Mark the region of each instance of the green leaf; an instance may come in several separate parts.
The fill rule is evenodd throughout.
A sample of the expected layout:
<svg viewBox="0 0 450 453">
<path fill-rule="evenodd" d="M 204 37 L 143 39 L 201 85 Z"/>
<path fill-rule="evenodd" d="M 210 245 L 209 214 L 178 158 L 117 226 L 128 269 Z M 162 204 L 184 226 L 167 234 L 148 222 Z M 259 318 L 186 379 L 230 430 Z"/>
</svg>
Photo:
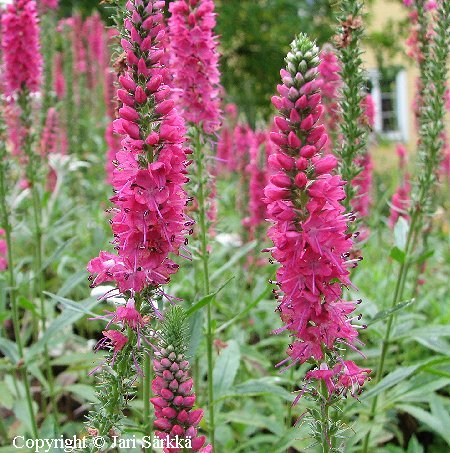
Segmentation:
<svg viewBox="0 0 450 453">
<path fill-rule="evenodd" d="M 14 402 L 13 411 L 17 420 L 19 420 L 26 428 L 30 432 L 32 432 L 32 423 L 30 418 L 30 414 L 27 403 L 25 399 L 21 399 Z M 32 407 L 33 413 L 36 414 L 38 410 L 36 402 L 32 401 Z"/>
<path fill-rule="evenodd" d="M 188 317 L 190 316 L 202 308 L 210 303 L 214 298 L 216 294 L 216 292 L 209 294 L 204 297 L 194 304 L 187 310 L 186 309 L 186 314 Z"/>
<path fill-rule="evenodd" d="M 407 453 L 424 453 L 424 449 L 422 445 L 420 444 L 415 436 L 412 436 L 408 444 Z"/>
<path fill-rule="evenodd" d="M 391 308 L 378 312 L 367 324 L 368 325 L 374 324 L 374 323 L 387 318 L 391 316 L 394 313 L 402 309 L 407 307 L 416 301 L 414 300 L 416 299 L 412 299 L 402 302 L 398 303 L 398 304 Z"/>
<path fill-rule="evenodd" d="M 397 368 L 396 370 L 384 377 L 381 381 L 368 391 L 362 395 L 362 399 L 368 399 L 379 394 L 384 391 L 392 387 L 406 379 L 418 371 L 427 371 L 428 368 L 436 365 L 450 362 L 450 357 L 433 357 L 410 366 Z"/>
<path fill-rule="evenodd" d="M 411 330 L 405 332 L 401 335 L 397 337 L 398 339 L 403 338 L 412 338 L 421 337 L 425 338 L 436 337 L 450 337 L 450 325 L 431 325 L 426 327 L 422 327 Z"/>
<path fill-rule="evenodd" d="M 218 289 L 213 293 L 209 294 L 205 296 L 187 310 L 186 309 L 186 314 L 188 317 L 210 303 L 211 303 L 215 296 L 235 277 L 231 277 Z"/>
<path fill-rule="evenodd" d="M 44 291 L 44 293 L 52 299 L 60 303 L 65 306 L 65 307 L 78 312 L 84 314 L 92 316 L 96 316 L 96 314 L 90 310 L 84 307 L 79 303 L 76 302 L 54 294 Z"/>
<path fill-rule="evenodd" d="M 367 392 L 363 394 L 362 399 L 368 399 L 375 396 L 388 389 L 392 387 L 398 383 L 406 379 L 414 373 L 419 367 L 419 365 L 414 365 L 406 367 L 400 367 L 385 377 L 377 384 Z"/>
<path fill-rule="evenodd" d="M 227 394 L 233 383 L 239 367 L 240 361 L 240 351 L 238 343 L 234 340 L 227 341 L 228 346 L 222 350 L 219 356 L 216 360 L 215 366 L 213 371 L 214 393 L 216 400 Z"/>
<path fill-rule="evenodd" d="M 426 424 L 430 429 L 440 435 L 450 447 L 450 432 L 448 428 L 450 425 L 450 417 L 448 413 L 448 408 L 445 408 L 441 400 L 437 395 L 433 394 L 430 398 L 430 406 L 431 412 L 426 411 L 420 407 L 411 405 L 403 404 L 398 405 L 397 409 L 405 411 L 414 417 L 422 423 Z"/>
<path fill-rule="evenodd" d="M 68 392 L 80 397 L 84 400 L 94 403 L 100 403 L 95 393 L 95 389 L 91 386 L 84 384 L 71 384 L 73 385 L 64 386 L 61 390 L 64 392 Z"/>
<path fill-rule="evenodd" d="M 198 311 L 188 318 L 189 326 L 189 344 L 187 353 L 189 357 L 195 357 L 198 347 L 203 336 L 202 331 L 203 324 L 204 320 L 204 316 L 202 311 Z"/>
<path fill-rule="evenodd" d="M 434 255 L 434 250 L 428 250 L 411 260 L 412 265 L 413 264 L 415 263 L 417 264 L 421 264 L 424 262 L 429 258 Z"/>
<path fill-rule="evenodd" d="M 273 383 L 280 379 L 276 377 L 265 377 L 258 379 L 252 379 L 236 385 L 231 388 L 228 393 L 224 396 L 228 397 L 233 396 L 253 396 L 265 394 L 277 395 L 287 401 L 293 402 L 295 396 L 282 387 Z"/>
<path fill-rule="evenodd" d="M 73 301 L 69 301 L 66 305 L 66 307 L 60 315 L 53 321 L 39 340 L 30 347 L 26 355 L 26 360 L 32 360 L 36 355 L 43 351 L 46 344 L 64 329 L 71 326 L 83 317 L 87 313 L 91 313 L 90 309 L 93 308 L 101 302 L 94 298 L 88 298 L 78 303 L 78 304 Z M 47 293 L 48 295 L 56 297 L 58 301 L 65 300 L 66 302 L 69 300 Z M 61 339 L 67 339 L 67 335 L 60 336 Z"/>
<path fill-rule="evenodd" d="M 88 274 L 86 270 L 80 270 L 65 281 L 58 291 L 57 295 L 59 296 L 64 297 L 74 288 L 80 283 L 86 280 Z"/>
<path fill-rule="evenodd" d="M 224 330 L 231 325 L 236 321 L 247 314 L 248 313 L 255 307 L 259 304 L 259 302 L 269 295 L 271 291 L 271 287 L 269 286 L 265 288 L 265 289 L 256 299 L 249 304 L 244 309 L 231 319 L 225 323 L 217 329 L 217 332 L 220 332 Z"/>
<path fill-rule="evenodd" d="M 6 311 L 2 311 L 1 313 L 0 311 L 0 323 L 2 323 L 11 317 L 11 312 Z"/>
<path fill-rule="evenodd" d="M 22 296 L 19 296 L 18 298 L 18 302 L 20 306 L 26 310 L 36 313 L 36 308 L 33 302 L 26 298 Z"/>
<path fill-rule="evenodd" d="M 226 413 L 226 423 L 238 423 L 263 429 L 270 431 L 275 434 L 279 436 L 283 435 L 284 429 L 284 424 L 282 423 L 273 416 L 269 417 L 253 411 L 251 413 L 238 411 L 232 411 Z"/>
<path fill-rule="evenodd" d="M 73 237 L 72 237 L 61 244 L 50 257 L 46 260 L 42 266 L 41 271 L 42 273 L 48 267 L 55 261 L 59 260 L 59 259 L 62 255 L 65 249 L 74 242 L 77 238 Z"/>
<path fill-rule="evenodd" d="M 1 400 L 0 406 L 5 408 L 9 410 L 11 410 L 13 406 L 14 400 L 12 393 L 9 391 L 8 387 L 4 381 L 3 381 L 1 382 L 0 383 L 0 395 L 2 395 Z"/>
<path fill-rule="evenodd" d="M 232 257 L 222 266 L 213 273 L 210 278 L 211 282 L 215 280 L 219 277 L 223 275 L 225 271 L 231 268 L 250 252 L 252 250 L 256 247 L 257 243 L 256 241 L 253 241 L 240 248 L 238 252 L 234 253 Z"/>
<path fill-rule="evenodd" d="M 17 344 L 8 339 L 0 337 L 0 350 L 3 354 L 4 356 L 9 358 L 14 365 L 18 361 L 19 357 Z"/>
<path fill-rule="evenodd" d="M 390 256 L 390 257 L 394 259 L 396 261 L 402 264 L 405 262 L 405 253 L 402 249 L 401 251 L 397 246 L 395 246 L 391 249 Z"/>
</svg>

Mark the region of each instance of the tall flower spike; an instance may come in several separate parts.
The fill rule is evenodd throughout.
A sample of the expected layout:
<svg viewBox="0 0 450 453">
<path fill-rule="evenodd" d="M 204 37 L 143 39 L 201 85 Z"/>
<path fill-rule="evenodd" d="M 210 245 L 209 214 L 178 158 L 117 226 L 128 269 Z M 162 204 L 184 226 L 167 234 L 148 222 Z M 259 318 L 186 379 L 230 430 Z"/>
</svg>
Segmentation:
<svg viewBox="0 0 450 453">
<path fill-rule="evenodd" d="M 160 63 L 165 50 L 160 47 L 160 41 L 164 37 L 163 14 L 164 1 L 133 1 L 127 2 L 127 14 L 121 44 L 126 55 L 125 70 L 118 80 L 121 86 L 117 94 L 122 105 L 119 111 L 119 117 L 114 123 L 115 132 L 123 136 L 122 148 L 116 155 L 113 183 L 115 194 L 111 199 L 115 206 L 112 228 L 115 238 L 113 242 L 119 255 L 103 252 L 89 263 L 88 270 L 97 275 L 93 282 L 94 286 L 106 281 L 116 281 L 121 292 L 127 291 L 138 292 L 147 287 L 154 287 L 168 282 L 171 274 L 177 271 L 178 265 L 169 259 L 169 254 L 177 254 L 186 241 L 185 236 L 190 229 L 191 223 L 184 213 L 188 198 L 182 186 L 187 182 L 186 157 L 187 150 L 183 147 L 185 129 L 182 121 L 174 107 L 168 69 Z"/>
<path fill-rule="evenodd" d="M 359 0 L 348 0 L 340 3 L 341 10 L 340 23 L 336 40 L 336 45 L 341 66 L 340 76 L 342 81 L 342 86 L 340 100 L 340 112 L 342 117 L 340 123 L 340 138 L 341 146 L 335 150 L 339 161 L 339 172 L 348 183 L 345 187 L 346 198 L 344 202 L 347 211 L 351 211 L 351 203 L 358 191 L 357 185 L 353 183 L 355 179 L 363 169 L 357 159 L 365 153 L 368 131 L 367 123 L 361 121 L 364 117 L 364 76 L 361 56 L 362 52 L 360 42 L 364 32 L 362 19 L 363 11 L 363 3 Z"/>
<path fill-rule="evenodd" d="M 322 96 L 322 101 L 325 109 L 324 114 L 324 120 L 329 136 L 329 140 L 326 146 L 327 151 L 332 152 L 338 137 L 339 125 L 339 106 L 338 102 L 339 90 L 342 84 L 340 74 L 340 66 L 332 46 L 325 46 L 320 54 L 321 60 L 318 68 L 319 72 L 318 80 Z"/>
<path fill-rule="evenodd" d="M 174 85 L 177 89 L 175 96 L 178 105 L 183 108 L 186 121 L 197 125 L 202 123 L 204 131 L 209 134 L 215 132 L 220 124 L 220 105 L 219 90 L 220 76 L 218 65 L 217 38 L 214 34 L 213 30 L 216 24 L 214 9 L 214 2 L 210 0 L 178 0 L 170 4 L 169 9 L 172 14 L 169 20 L 171 70 L 174 75 Z"/>
<path fill-rule="evenodd" d="M 266 214 L 266 205 L 264 202 L 264 188 L 267 183 L 267 162 L 265 153 L 266 151 L 264 145 L 268 135 L 264 132 L 257 132 L 250 135 L 251 141 L 249 148 L 249 163 L 246 168 L 246 172 L 249 176 L 249 193 L 248 212 L 249 216 L 243 220 L 244 226 L 249 230 L 249 240 L 253 240 L 258 237 L 259 227 L 265 224 Z"/>
<path fill-rule="evenodd" d="M 193 388 L 193 383 L 189 369 L 190 365 L 185 356 L 186 348 L 185 338 L 187 335 L 186 314 L 180 306 L 170 308 L 165 315 L 160 334 L 161 340 L 154 364 L 155 378 L 152 383 L 152 389 L 155 397 L 150 400 L 155 409 L 156 419 L 154 423 L 156 430 L 155 435 L 164 442 L 164 453 L 176 453 L 183 450 L 178 448 L 168 448 L 167 445 L 178 436 L 179 441 L 188 451 L 207 453 L 212 452 L 211 445 L 204 446 L 205 442 L 205 436 L 198 436 L 197 428 L 203 417 L 203 409 L 193 409 L 196 398 Z"/>
<path fill-rule="evenodd" d="M 349 316 L 356 308 L 355 302 L 342 300 L 342 286 L 351 286 L 348 268 L 356 265 L 359 260 L 348 260 L 352 246 L 351 236 L 347 234 L 349 218 L 342 203 L 345 197 L 344 187 L 345 183 L 339 175 L 331 176 L 338 160 L 332 155 L 324 155 L 323 150 L 328 138 L 321 120 L 323 110 L 317 79 L 319 60 L 318 48 L 303 34 L 293 41 L 286 59 L 287 68 L 281 72 L 283 84 L 278 86 L 279 97 L 273 97 L 272 102 L 281 114 L 274 119 L 279 131 L 271 134 L 272 141 L 277 145 L 277 151 L 269 157 L 269 163 L 275 171 L 265 189 L 269 220 L 273 223 L 268 234 L 274 245 L 270 250 L 274 259 L 281 265 L 277 272 L 280 302 L 278 308 L 284 326 L 275 332 L 288 330 L 293 340 L 287 352 L 289 357 L 278 365 L 291 361 L 289 367 L 307 362 L 319 368 L 306 375 L 307 381 L 322 381 L 326 374 L 328 394 L 323 394 L 324 400 L 329 403 L 331 396 L 349 390 L 353 396 L 357 396 L 364 381 L 368 379 L 369 370 L 361 370 L 357 385 L 343 378 L 349 368 L 349 363 L 343 361 L 341 347 L 346 345 L 353 349 L 358 342 L 358 328 Z M 328 426 L 322 426 L 323 431 L 327 434 Z"/>
<path fill-rule="evenodd" d="M 58 7 L 58 0 L 40 0 L 39 5 L 45 9 L 57 9 Z"/>
<path fill-rule="evenodd" d="M 38 21 L 36 9 L 36 2 L 33 0 L 14 0 L 12 4 L 8 5 L 6 10 L 2 15 L 1 19 L 2 27 L 2 49 L 5 66 L 6 80 L 7 88 L 10 93 L 26 89 L 30 92 L 36 92 L 39 88 L 41 80 L 42 66 L 42 57 L 40 51 Z"/>
</svg>

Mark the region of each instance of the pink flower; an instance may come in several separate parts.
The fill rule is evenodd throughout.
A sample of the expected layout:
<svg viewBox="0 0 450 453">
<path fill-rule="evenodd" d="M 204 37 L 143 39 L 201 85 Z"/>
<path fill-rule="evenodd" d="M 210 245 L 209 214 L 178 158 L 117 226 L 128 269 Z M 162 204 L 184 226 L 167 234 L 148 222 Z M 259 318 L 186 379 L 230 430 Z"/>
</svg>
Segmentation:
<svg viewBox="0 0 450 453">
<path fill-rule="evenodd" d="M 45 9 L 57 9 L 58 7 L 58 0 L 39 0 L 39 4 Z"/>
<path fill-rule="evenodd" d="M 5 231 L 2 229 L 0 229 L 0 271 L 4 271 L 8 268 L 7 253 L 7 246 L 6 241 L 2 238 L 5 234 Z"/>
<path fill-rule="evenodd" d="M 156 376 L 152 383 L 152 389 L 154 396 L 150 400 L 155 410 L 155 418 L 154 425 L 156 429 L 155 436 L 169 441 L 176 436 L 180 439 L 191 438 L 193 452 L 212 453 L 211 445 L 204 446 L 206 440 L 205 436 L 199 436 L 196 429 L 203 417 L 203 409 L 193 409 L 196 400 L 196 396 L 193 390 L 193 380 L 190 376 L 189 369 L 189 362 L 185 360 L 183 354 L 176 353 L 172 348 L 163 349 L 155 354 L 156 358 L 153 363 Z M 177 453 L 182 451 L 178 448 L 170 448 L 164 447 L 164 453 Z"/>
<path fill-rule="evenodd" d="M 358 337 L 357 328 L 349 317 L 356 307 L 355 303 L 342 300 L 342 288 L 351 286 L 348 269 L 355 266 L 358 260 L 348 260 L 353 244 L 348 231 L 349 218 L 342 203 L 345 196 L 344 183 L 339 175 L 332 175 L 337 162 L 333 155 L 323 156 L 328 138 L 321 120 L 321 97 L 317 80 L 318 50 L 303 34 L 292 43 L 292 49 L 287 58 L 287 69 L 281 71 L 282 85 L 277 86 L 280 97 L 274 97 L 273 102 L 280 112 L 280 116 L 275 119 L 279 132 L 271 134 L 272 141 L 277 145 L 276 152 L 269 157 L 275 171 L 265 189 L 268 217 L 272 224 L 268 234 L 274 245 L 270 250 L 274 259 L 280 264 L 277 274 L 279 312 L 284 325 L 276 333 L 287 329 L 294 340 L 288 351 L 289 358 L 278 365 L 291 361 L 291 366 L 311 360 L 323 361 L 325 349 L 328 355 L 334 356 L 336 361 L 340 360 L 340 345 L 347 344 L 353 349 Z M 306 378 L 324 379 L 331 390 L 331 372 L 325 364 L 318 370 L 312 370 Z"/>
<path fill-rule="evenodd" d="M 362 170 L 352 183 L 357 189 L 356 195 L 351 204 L 354 212 L 360 218 L 367 217 L 369 214 L 371 203 L 372 178 L 373 166 L 371 157 L 369 153 L 366 154 L 357 159 L 357 164 Z"/>
<path fill-rule="evenodd" d="M 340 374 L 339 379 L 339 385 L 343 387 L 345 391 L 349 390 L 352 396 L 355 397 L 361 393 L 361 389 L 365 382 L 366 381 L 370 380 L 370 376 L 371 370 L 358 367 L 353 361 L 344 361 L 335 367 Z"/>
<path fill-rule="evenodd" d="M 113 162 L 115 161 L 117 152 L 121 149 L 120 140 L 120 136 L 114 133 L 113 126 L 111 122 L 107 127 L 105 131 L 105 139 L 107 146 L 106 163 L 105 167 L 106 173 L 106 179 L 109 184 L 113 184 L 113 176 L 115 167 Z"/>
<path fill-rule="evenodd" d="M 144 324 L 142 317 L 135 307 L 135 303 L 134 299 L 129 299 L 125 306 L 121 306 L 116 309 L 116 313 L 114 319 L 115 324 L 121 322 L 124 327 L 127 326 L 131 328 L 136 330 Z"/>
<path fill-rule="evenodd" d="M 105 71 L 104 65 L 105 61 L 105 48 L 107 45 L 107 33 L 103 22 L 98 12 L 95 12 L 92 16 L 87 17 L 83 25 L 83 36 L 87 44 L 86 48 L 88 65 L 88 83 L 90 88 L 95 88 L 98 84 Z"/>
<path fill-rule="evenodd" d="M 322 101 L 325 108 L 324 113 L 323 120 L 328 132 L 335 139 L 339 128 L 339 93 L 342 83 L 340 75 L 340 66 L 337 58 L 332 48 L 328 46 L 323 49 L 321 53 L 321 61 L 318 67 L 319 75 L 317 79 L 322 95 Z M 329 140 L 326 145 L 326 149 L 331 152 L 333 145 L 333 141 Z"/>
<path fill-rule="evenodd" d="M 40 151 L 43 158 L 58 151 L 57 145 L 58 137 L 58 126 L 57 113 L 55 108 L 51 107 L 48 111 L 46 120 L 42 134 L 41 138 Z"/>
<path fill-rule="evenodd" d="M 126 69 L 119 79 L 121 87 L 117 93 L 123 107 L 119 110 L 120 118 L 113 123 L 115 132 L 123 136 L 121 149 L 116 155 L 112 180 L 115 193 L 111 200 L 115 206 L 113 210 L 112 227 L 117 255 L 103 252 L 89 263 L 88 270 L 97 275 L 93 280 L 92 286 L 107 281 L 115 281 L 120 291 L 139 292 L 148 287 L 155 288 L 168 282 L 179 266 L 169 258 L 169 254 L 179 254 L 185 243 L 185 237 L 192 225 L 192 221 L 186 217 L 185 210 L 188 198 L 183 186 L 187 181 L 187 151 L 183 146 L 185 129 L 183 122 L 173 105 L 169 71 L 161 62 L 164 52 L 159 43 L 164 36 L 162 1 L 149 1 L 144 8 L 139 0 L 127 2 L 127 15 L 125 19 L 125 34 L 121 42 L 126 58 Z"/>
<path fill-rule="evenodd" d="M 395 225 L 400 216 L 408 220 L 409 220 L 410 194 L 411 190 L 410 179 L 406 166 L 407 166 L 407 152 L 403 145 L 398 144 L 397 147 L 397 154 L 399 158 L 399 163 L 400 183 L 396 191 L 392 197 L 391 202 L 390 216 L 388 222 L 390 228 L 394 228 Z"/>
<path fill-rule="evenodd" d="M 65 95 L 66 86 L 65 85 L 65 80 L 63 72 L 62 53 L 60 52 L 55 53 L 54 62 L 53 74 L 54 80 L 54 88 L 56 95 L 59 100 L 63 99 Z"/>
<path fill-rule="evenodd" d="M 174 94 L 178 104 L 183 110 L 185 119 L 189 122 L 197 125 L 201 123 L 206 134 L 216 132 L 220 124 L 220 101 L 219 92 L 220 76 L 218 65 L 217 38 L 214 34 L 213 30 L 216 24 L 214 9 L 214 2 L 210 0 L 178 0 L 169 4 L 169 9 L 172 15 L 169 19 L 170 59 L 171 70 L 174 76 L 174 85 L 177 89 Z"/>
<path fill-rule="evenodd" d="M 264 133 L 251 133 L 249 147 L 249 163 L 244 171 L 249 177 L 249 201 L 248 206 L 249 216 L 243 221 L 249 232 L 249 239 L 252 240 L 256 238 L 258 228 L 265 223 L 266 215 L 266 205 L 264 201 L 264 188 L 268 182 L 267 177 L 267 171 L 265 150 L 262 145 L 268 139 L 268 135 Z"/>
<path fill-rule="evenodd" d="M 107 340 L 109 340 L 110 343 L 113 348 L 114 352 L 116 353 L 123 349 L 128 340 L 128 338 L 120 332 L 116 330 L 106 330 L 108 331 L 103 331 L 103 334 Z"/>
<path fill-rule="evenodd" d="M 309 372 L 306 375 L 306 379 L 309 380 L 314 379 L 319 380 L 323 380 L 325 383 L 329 393 L 330 394 L 334 393 L 336 389 L 335 383 L 333 382 L 333 378 L 336 372 L 332 369 L 329 369 L 327 363 L 321 363 L 320 368 Z"/>
<path fill-rule="evenodd" d="M 2 15 L 1 19 L 2 29 L 2 49 L 5 65 L 5 69 L 7 88 L 10 92 L 20 91 L 26 89 L 30 92 L 34 92 L 38 91 L 41 81 L 42 63 L 42 57 L 40 51 L 38 20 L 36 10 L 36 4 L 34 0 L 14 0 L 12 4 L 8 5 L 6 10 Z"/>
<path fill-rule="evenodd" d="M 219 136 L 217 147 L 217 153 L 218 167 L 221 171 L 226 170 L 231 172 L 236 169 L 234 133 L 233 135 L 236 124 L 238 113 L 236 105 L 232 104 L 227 104 L 225 107 L 225 120 L 222 124 L 222 129 Z"/>
<path fill-rule="evenodd" d="M 375 124 L 375 113 L 376 115 L 375 107 L 375 103 L 373 98 L 371 94 L 369 93 L 363 98 L 362 102 L 362 106 L 364 113 L 365 117 L 367 120 L 368 125 L 373 128 Z"/>
<path fill-rule="evenodd" d="M 102 332 L 104 336 L 97 344 L 95 350 L 97 351 L 102 348 L 107 348 L 112 349 L 113 353 L 110 364 L 113 365 L 116 359 L 117 355 L 124 347 L 128 341 L 128 337 L 123 334 L 117 330 L 110 329 Z M 91 375 L 100 368 L 103 364 L 90 372 Z"/>
</svg>

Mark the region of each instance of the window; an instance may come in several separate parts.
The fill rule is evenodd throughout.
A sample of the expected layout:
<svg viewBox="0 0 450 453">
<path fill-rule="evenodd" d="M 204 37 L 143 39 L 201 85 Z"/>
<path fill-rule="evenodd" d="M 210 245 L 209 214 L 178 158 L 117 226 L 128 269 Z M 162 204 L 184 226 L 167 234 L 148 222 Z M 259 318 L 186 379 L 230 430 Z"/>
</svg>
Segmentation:
<svg viewBox="0 0 450 453">
<path fill-rule="evenodd" d="M 406 71 L 390 68 L 382 72 L 378 70 L 373 70 L 369 71 L 368 89 L 372 95 L 375 105 L 375 131 L 388 139 L 399 141 L 408 141 L 408 111 L 407 88 L 407 82 Z"/>
</svg>

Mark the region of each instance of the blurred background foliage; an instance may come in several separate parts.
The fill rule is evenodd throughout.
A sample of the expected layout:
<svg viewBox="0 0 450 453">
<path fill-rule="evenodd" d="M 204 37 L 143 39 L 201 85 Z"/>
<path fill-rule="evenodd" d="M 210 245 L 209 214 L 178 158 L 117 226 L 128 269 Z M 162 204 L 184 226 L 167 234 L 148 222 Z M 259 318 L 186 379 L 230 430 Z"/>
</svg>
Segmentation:
<svg viewBox="0 0 450 453">
<path fill-rule="evenodd" d="M 236 103 L 249 122 L 254 126 L 259 118 L 267 119 L 271 112 L 270 99 L 279 80 L 279 72 L 293 36 L 301 32 L 305 32 L 322 44 L 331 39 L 333 23 L 331 3 L 327 0 L 216 0 L 217 18 L 218 22 L 217 31 L 220 36 L 222 58 L 221 62 L 224 88 L 228 100 Z M 109 11 L 106 4 L 95 0 L 61 0 L 60 15 L 69 16 L 74 11 L 79 11 L 84 15 L 89 15 L 95 9 L 99 9 L 103 17 L 108 20 Z"/>
<path fill-rule="evenodd" d="M 279 69 L 284 66 L 283 60 L 293 36 L 301 32 L 309 34 L 320 45 L 331 41 L 335 22 L 333 11 L 339 10 L 339 1 L 333 0 L 216 0 L 217 20 L 217 32 L 220 36 L 222 81 L 227 101 L 236 103 L 247 121 L 254 127 L 259 120 L 268 120 L 272 112 L 270 98 L 275 92 L 276 85 L 279 81 Z M 377 55 L 377 60 L 382 69 L 385 58 L 391 59 L 401 49 L 398 37 L 406 34 L 405 27 L 408 22 L 391 20 L 388 30 L 373 32 L 367 35 L 366 43 Z M 85 17 L 98 9 L 107 23 L 112 10 L 107 5 L 112 0 L 61 0 L 59 12 L 62 16 L 69 16 L 74 12 L 81 12 Z M 366 4 L 370 6 L 373 0 L 367 0 Z M 167 8 L 172 0 L 166 0 Z M 401 0 L 391 0 L 396 3 Z"/>
</svg>

